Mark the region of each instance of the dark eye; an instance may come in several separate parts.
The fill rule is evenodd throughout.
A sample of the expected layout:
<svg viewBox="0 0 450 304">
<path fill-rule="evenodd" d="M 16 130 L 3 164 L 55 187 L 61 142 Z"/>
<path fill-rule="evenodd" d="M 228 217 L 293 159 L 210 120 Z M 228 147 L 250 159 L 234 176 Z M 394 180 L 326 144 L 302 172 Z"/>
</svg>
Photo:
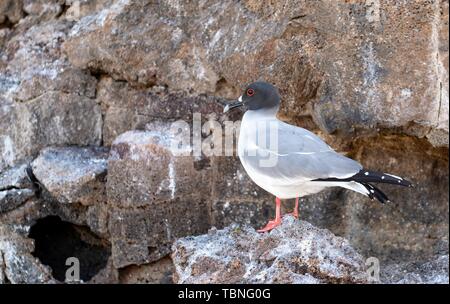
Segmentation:
<svg viewBox="0 0 450 304">
<path fill-rule="evenodd" d="M 250 97 L 254 95 L 255 91 L 252 89 L 251 88 L 247 89 L 247 93 L 246 91 L 247 96 L 251 96 Z"/>
</svg>

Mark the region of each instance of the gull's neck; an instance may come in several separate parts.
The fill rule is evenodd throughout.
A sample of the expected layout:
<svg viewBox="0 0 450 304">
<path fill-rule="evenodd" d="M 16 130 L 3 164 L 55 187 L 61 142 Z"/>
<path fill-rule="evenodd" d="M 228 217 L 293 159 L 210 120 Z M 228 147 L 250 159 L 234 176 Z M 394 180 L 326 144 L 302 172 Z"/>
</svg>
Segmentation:
<svg viewBox="0 0 450 304">
<path fill-rule="evenodd" d="M 245 114 L 248 118 L 261 119 L 271 119 L 275 118 L 279 108 L 279 105 L 276 106 L 271 108 L 254 110 L 248 110 Z"/>
</svg>

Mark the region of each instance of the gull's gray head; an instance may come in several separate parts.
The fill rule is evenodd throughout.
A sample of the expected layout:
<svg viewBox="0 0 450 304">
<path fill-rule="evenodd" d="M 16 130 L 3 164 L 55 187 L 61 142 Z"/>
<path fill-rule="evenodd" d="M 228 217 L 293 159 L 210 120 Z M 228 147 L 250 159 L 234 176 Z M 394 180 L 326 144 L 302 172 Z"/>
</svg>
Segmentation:
<svg viewBox="0 0 450 304">
<path fill-rule="evenodd" d="M 237 107 L 244 106 L 249 110 L 258 110 L 265 109 L 278 108 L 280 101 L 280 96 L 276 87 L 271 84 L 264 82 L 254 82 L 247 86 L 243 94 L 239 97 L 238 101 L 232 103 L 227 105 L 224 109 L 224 113 L 232 109 Z"/>
</svg>

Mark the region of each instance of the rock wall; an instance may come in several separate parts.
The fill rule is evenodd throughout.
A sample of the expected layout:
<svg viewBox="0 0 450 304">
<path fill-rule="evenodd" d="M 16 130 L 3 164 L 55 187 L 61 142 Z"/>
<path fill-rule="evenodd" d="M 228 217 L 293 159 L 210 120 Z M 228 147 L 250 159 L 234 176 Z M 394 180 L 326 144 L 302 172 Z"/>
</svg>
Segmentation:
<svg viewBox="0 0 450 304">
<path fill-rule="evenodd" d="M 54 282 L 60 279 L 61 261 L 45 259 L 43 231 L 61 229 L 73 238 L 52 235 L 52 240 L 66 250 L 63 255 L 80 255 L 91 265 L 102 265 L 82 270 L 82 280 L 94 282 L 167 282 L 174 268 L 168 256 L 173 242 L 182 237 L 206 233 L 211 226 L 222 228 L 234 223 L 261 227 L 273 212 L 273 198 L 251 182 L 236 157 L 218 156 L 175 156 L 166 135 L 171 123 L 181 119 L 192 125 L 195 113 L 201 113 L 201 121 L 239 121 L 241 113 L 221 114 L 223 102 L 239 95 L 246 83 L 257 80 L 269 81 L 278 86 L 283 97 L 279 117 L 286 121 L 313 130 L 337 150 L 358 160 L 366 167 L 407 177 L 417 186 L 413 189 L 384 188 L 394 203 L 382 205 L 345 190 L 333 189 L 301 200 L 300 218 L 345 238 L 361 255 L 377 257 L 387 269 L 394 269 L 399 261 L 412 273 L 422 273 L 410 265 L 441 265 L 442 256 L 448 256 L 448 108 L 448 0 L 392 2 L 374 0 L 358 1 L 219 1 L 43 0 L 3 0 L 0 4 L 0 282 Z M 404 282 L 409 279 L 386 273 L 386 282 Z M 89 252 L 100 252 L 101 261 L 90 258 Z M 433 281 L 412 275 L 410 281 Z"/>
</svg>

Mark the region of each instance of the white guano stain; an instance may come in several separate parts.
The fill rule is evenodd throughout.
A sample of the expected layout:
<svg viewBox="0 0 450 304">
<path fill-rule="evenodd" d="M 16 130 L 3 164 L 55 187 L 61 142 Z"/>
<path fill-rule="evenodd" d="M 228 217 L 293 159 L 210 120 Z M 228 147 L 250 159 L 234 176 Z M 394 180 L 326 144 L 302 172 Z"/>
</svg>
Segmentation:
<svg viewBox="0 0 450 304">
<path fill-rule="evenodd" d="M 172 238 L 172 234 L 170 225 L 168 219 L 164 219 L 164 223 L 166 230 L 167 239 L 170 241 Z"/>
<path fill-rule="evenodd" d="M 173 162 L 171 161 L 169 164 L 168 168 L 169 186 L 168 186 L 171 193 L 171 199 L 174 199 L 176 190 L 176 174 Z"/>
</svg>

